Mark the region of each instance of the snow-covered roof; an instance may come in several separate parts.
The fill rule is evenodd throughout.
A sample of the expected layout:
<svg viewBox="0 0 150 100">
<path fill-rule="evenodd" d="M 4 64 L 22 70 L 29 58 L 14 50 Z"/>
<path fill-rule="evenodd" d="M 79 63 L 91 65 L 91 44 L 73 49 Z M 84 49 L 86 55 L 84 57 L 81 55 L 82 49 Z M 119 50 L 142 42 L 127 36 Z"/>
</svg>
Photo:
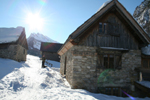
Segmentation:
<svg viewBox="0 0 150 100">
<path fill-rule="evenodd" d="M 55 41 L 46 36 L 42 35 L 44 34 L 36 33 L 31 33 L 30 37 L 33 37 L 37 40 L 41 42 L 48 42 L 57 43 L 57 41 Z"/>
<path fill-rule="evenodd" d="M 97 12 L 101 10 L 103 8 L 109 3 L 113 0 L 109 0 L 104 3 L 103 4 L 98 10 Z"/>
<path fill-rule="evenodd" d="M 142 48 L 141 50 L 144 55 L 150 55 L 150 44 L 147 46 Z"/>
<path fill-rule="evenodd" d="M 16 42 L 21 34 L 23 30 L 23 27 L 19 27 L 15 28 L 0 28 L 0 44 L 5 43 Z"/>
<path fill-rule="evenodd" d="M 148 88 L 150 88 L 150 81 L 140 81 L 142 82 L 137 82 L 140 84 Z"/>
</svg>

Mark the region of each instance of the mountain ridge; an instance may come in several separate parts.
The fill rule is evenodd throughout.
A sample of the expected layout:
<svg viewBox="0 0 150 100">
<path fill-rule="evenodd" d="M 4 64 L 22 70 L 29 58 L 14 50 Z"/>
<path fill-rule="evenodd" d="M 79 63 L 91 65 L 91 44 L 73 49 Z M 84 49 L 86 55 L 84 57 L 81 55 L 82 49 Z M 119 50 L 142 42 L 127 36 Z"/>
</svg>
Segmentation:
<svg viewBox="0 0 150 100">
<path fill-rule="evenodd" d="M 28 54 L 29 54 L 41 57 L 40 51 L 41 43 L 42 42 L 59 43 L 57 41 L 53 40 L 47 36 L 44 35 L 39 33 L 31 33 L 29 37 L 27 38 L 28 46 Z"/>
<path fill-rule="evenodd" d="M 142 2 L 141 3 L 139 6 L 137 6 L 134 12 L 133 16 L 135 19 L 143 28 L 148 34 L 150 37 L 150 0 L 145 0 Z"/>
</svg>

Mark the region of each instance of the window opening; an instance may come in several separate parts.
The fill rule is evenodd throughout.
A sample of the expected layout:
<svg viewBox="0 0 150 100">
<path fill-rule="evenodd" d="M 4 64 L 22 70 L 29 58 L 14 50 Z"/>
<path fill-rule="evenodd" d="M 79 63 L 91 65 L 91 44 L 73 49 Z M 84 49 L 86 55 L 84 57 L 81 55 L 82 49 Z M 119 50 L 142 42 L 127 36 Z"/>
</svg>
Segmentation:
<svg viewBox="0 0 150 100">
<path fill-rule="evenodd" d="M 107 30 L 106 29 L 106 25 L 108 24 L 104 23 L 104 27 L 103 31 L 104 29 L 104 33 L 105 35 Z"/>
<path fill-rule="evenodd" d="M 112 55 L 104 55 L 104 64 L 105 68 L 114 68 L 114 56 Z"/>
<path fill-rule="evenodd" d="M 65 57 L 65 61 L 64 68 L 64 75 L 66 75 L 66 67 L 67 57 Z"/>
<path fill-rule="evenodd" d="M 102 23 L 99 23 L 99 32 L 102 33 Z"/>
</svg>

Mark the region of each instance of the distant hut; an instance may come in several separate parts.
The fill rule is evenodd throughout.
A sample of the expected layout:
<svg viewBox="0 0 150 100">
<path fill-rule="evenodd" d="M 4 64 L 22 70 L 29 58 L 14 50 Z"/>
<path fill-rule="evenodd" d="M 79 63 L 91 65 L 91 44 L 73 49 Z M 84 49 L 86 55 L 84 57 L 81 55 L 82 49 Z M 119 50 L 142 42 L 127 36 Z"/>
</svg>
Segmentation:
<svg viewBox="0 0 150 100">
<path fill-rule="evenodd" d="M 0 56 L 1 58 L 5 58 L 12 59 L 18 61 L 25 61 L 26 59 L 27 52 L 28 48 L 27 40 L 26 39 L 25 28 L 21 27 L 16 27 L 18 28 L 0 28 Z"/>
<path fill-rule="evenodd" d="M 42 58 L 44 54 L 45 55 L 45 59 L 56 61 L 60 62 L 60 59 L 58 53 L 57 55 L 57 51 L 61 48 L 62 44 L 57 43 L 53 43 L 43 42 L 42 41 L 40 50 L 42 53 Z"/>
</svg>

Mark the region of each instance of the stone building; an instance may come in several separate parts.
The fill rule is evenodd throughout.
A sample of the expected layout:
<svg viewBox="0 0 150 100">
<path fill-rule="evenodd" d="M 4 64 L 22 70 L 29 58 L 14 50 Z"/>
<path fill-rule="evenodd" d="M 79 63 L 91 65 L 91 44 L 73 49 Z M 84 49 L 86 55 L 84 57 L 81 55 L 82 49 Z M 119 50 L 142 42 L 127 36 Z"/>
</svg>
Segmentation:
<svg viewBox="0 0 150 100">
<path fill-rule="evenodd" d="M 92 92 L 99 92 L 119 96 L 123 96 L 122 90 L 126 91 L 127 93 L 131 93 L 132 87 L 133 82 L 138 80 L 139 76 L 135 69 L 136 68 L 141 67 L 141 48 L 149 44 L 150 43 L 150 39 L 147 34 L 142 28 L 135 20 L 132 16 L 123 6 L 118 0 L 113 0 L 107 4 L 102 8 L 98 11 L 90 18 L 75 30 L 68 38 L 64 44 L 58 52 L 61 57 L 60 71 L 61 75 L 65 75 L 67 80 L 70 84 L 72 89 L 85 89 Z"/>
<path fill-rule="evenodd" d="M 18 27 L 16 28 L 0 28 L 0 56 L 1 58 L 5 58 L 12 59 L 18 61 L 24 61 L 26 60 L 27 50 L 28 49 L 26 37 L 25 30 L 26 29 L 22 27 Z"/>
<path fill-rule="evenodd" d="M 43 42 L 42 41 L 40 50 L 42 53 L 42 58 L 43 56 L 44 55 L 46 59 L 60 62 L 60 58 L 58 54 L 57 55 L 57 51 L 61 48 L 62 44 L 58 43 L 53 43 Z"/>
</svg>

